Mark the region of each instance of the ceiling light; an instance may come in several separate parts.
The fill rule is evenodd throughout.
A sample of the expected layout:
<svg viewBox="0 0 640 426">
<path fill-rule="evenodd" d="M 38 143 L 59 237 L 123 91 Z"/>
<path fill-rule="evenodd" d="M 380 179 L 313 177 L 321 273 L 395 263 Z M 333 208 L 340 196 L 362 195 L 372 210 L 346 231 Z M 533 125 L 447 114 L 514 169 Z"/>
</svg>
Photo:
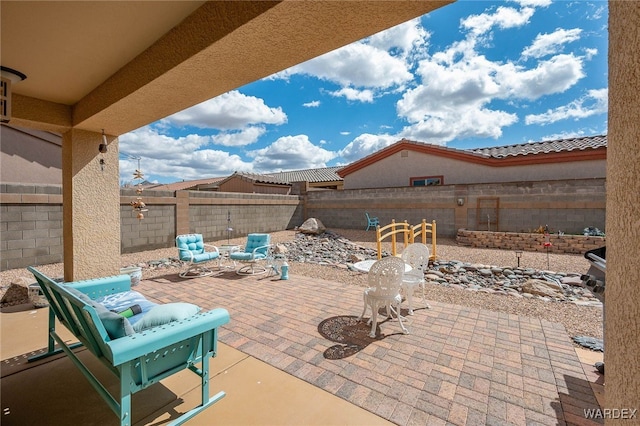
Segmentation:
<svg viewBox="0 0 640 426">
<path fill-rule="evenodd" d="M 10 80 L 12 84 L 14 84 L 21 81 L 26 79 L 27 77 L 26 75 L 18 71 L 8 67 L 2 66 L 0 66 L 0 74 L 2 77 Z"/>
<path fill-rule="evenodd" d="M 7 123 L 11 120 L 11 86 L 14 84 L 26 79 L 26 75 L 11 68 L 0 66 L 0 122 Z"/>
</svg>

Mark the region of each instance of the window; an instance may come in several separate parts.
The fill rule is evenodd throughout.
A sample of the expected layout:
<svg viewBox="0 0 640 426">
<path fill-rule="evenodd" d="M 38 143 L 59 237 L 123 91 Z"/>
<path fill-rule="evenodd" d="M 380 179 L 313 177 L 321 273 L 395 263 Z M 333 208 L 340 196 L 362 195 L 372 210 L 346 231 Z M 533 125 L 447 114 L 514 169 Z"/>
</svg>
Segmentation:
<svg viewBox="0 0 640 426">
<path fill-rule="evenodd" d="M 410 186 L 434 186 L 443 185 L 443 176 L 428 176 L 426 177 L 416 177 L 410 178 Z"/>
</svg>

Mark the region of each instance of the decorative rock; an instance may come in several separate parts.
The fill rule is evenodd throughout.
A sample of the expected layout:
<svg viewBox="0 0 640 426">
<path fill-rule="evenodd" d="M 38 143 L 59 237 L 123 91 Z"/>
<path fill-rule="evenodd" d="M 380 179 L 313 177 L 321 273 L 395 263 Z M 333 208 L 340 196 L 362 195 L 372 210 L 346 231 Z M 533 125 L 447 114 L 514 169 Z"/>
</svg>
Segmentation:
<svg viewBox="0 0 640 426">
<path fill-rule="evenodd" d="M 522 286 L 522 292 L 530 294 L 539 296 L 554 297 L 561 297 L 560 290 L 561 290 L 557 284 L 542 280 L 538 279 L 530 279 L 525 282 Z"/>
<path fill-rule="evenodd" d="M 29 303 L 29 299 L 28 288 L 33 281 L 23 277 L 19 277 L 10 283 L 9 289 L 8 288 L 0 301 L 0 306 L 11 306 Z"/>
<path fill-rule="evenodd" d="M 287 247 L 285 245 L 281 244 L 277 244 L 274 248 L 274 250 L 273 250 L 275 254 L 286 254 L 288 251 Z"/>
<path fill-rule="evenodd" d="M 298 231 L 305 234 L 319 235 L 325 232 L 326 228 L 319 219 L 313 218 L 308 218 L 298 229 Z"/>
</svg>

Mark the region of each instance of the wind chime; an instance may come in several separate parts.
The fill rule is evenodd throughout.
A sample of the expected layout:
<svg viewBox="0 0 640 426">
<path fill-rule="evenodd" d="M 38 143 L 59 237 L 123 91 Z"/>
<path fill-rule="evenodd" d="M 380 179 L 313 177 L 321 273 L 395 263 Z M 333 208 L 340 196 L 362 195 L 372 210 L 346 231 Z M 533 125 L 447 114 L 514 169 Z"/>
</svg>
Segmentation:
<svg viewBox="0 0 640 426">
<path fill-rule="evenodd" d="M 144 180 L 144 175 L 140 168 L 140 158 L 137 158 L 138 163 L 138 167 L 133 174 L 134 180 L 138 180 L 136 187 L 136 193 L 138 196 L 134 202 L 133 200 L 130 204 L 132 205 L 134 211 L 137 211 L 137 219 L 141 220 L 144 219 L 144 212 L 148 211 L 145 204 L 142 200 L 141 195 L 143 191 L 142 183 Z"/>
<path fill-rule="evenodd" d="M 227 232 L 228 246 L 230 243 L 230 236 L 233 229 L 231 226 L 231 216 L 230 211 L 228 211 L 227 218 Z"/>
</svg>

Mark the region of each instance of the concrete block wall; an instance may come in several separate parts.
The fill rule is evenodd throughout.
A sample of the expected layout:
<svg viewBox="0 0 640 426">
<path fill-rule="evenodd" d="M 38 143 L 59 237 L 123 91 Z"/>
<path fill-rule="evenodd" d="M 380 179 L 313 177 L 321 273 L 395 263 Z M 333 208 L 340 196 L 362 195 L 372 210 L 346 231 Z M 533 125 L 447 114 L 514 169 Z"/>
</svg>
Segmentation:
<svg viewBox="0 0 640 426">
<path fill-rule="evenodd" d="M 413 225 L 419 223 L 423 218 L 429 221 L 435 220 L 437 224 L 437 236 L 455 238 L 458 229 L 483 230 L 510 232 L 525 232 L 547 225 L 555 231 L 561 230 L 568 234 L 581 234 L 584 227 L 596 227 L 605 231 L 606 188 L 604 179 L 577 179 L 572 180 L 463 185 L 448 185 L 429 187 L 384 188 L 317 192 L 308 192 L 305 208 L 307 217 L 317 217 L 328 227 L 353 229 L 366 228 L 365 212 L 378 217 L 382 226 L 388 224 L 394 219 L 398 222 L 406 220 Z M 478 215 L 479 207 L 488 198 L 497 199 L 498 221 L 491 217 L 491 225 Z"/>
<path fill-rule="evenodd" d="M 150 206 L 149 211 L 144 212 L 144 220 L 137 219 L 137 212 L 133 211 L 131 207 L 127 205 L 121 205 L 121 253 L 130 253 L 167 247 L 175 246 L 175 225 L 175 206 L 171 205 L 156 205 Z"/>
<path fill-rule="evenodd" d="M 545 240 L 545 235 L 538 233 L 520 233 L 473 231 L 461 229 L 457 232 L 456 240 L 459 245 L 482 248 L 489 248 L 544 252 L 548 249 L 544 246 Z M 588 236 L 578 235 L 567 235 L 549 234 L 549 241 L 551 245 L 548 250 L 551 253 L 559 253 L 582 254 L 589 250 L 595 249 L 606 245 L 606 241 L 605 237 Z"/>
<path fill-rule="evenodd" d="M 192 195 L 198 198 L 198 204 L 192 203 L 189 207 L 189 232 L 202 234 L 205 240 L 220 240 L 229 237 L 233 238 L 257 232 L 271 232 L 294 228 L 304 222 L 302 215 L 302 197 L 270 194 L 205 193 L 199 192 Z M 232 228 L 231 232 L 227 233 L 228 227 Z"/>
<path fill-rule="evenodd" d="M 175 246 L 176 231 L 202 233 L 206 241 L 224 239 L 227 235 L 227 211 L 231 212 L 233 237 L 243 236 L 251 232 L 270 232 L 293 228 L 304 222 L 302 197 L 264 194 L 217 193 L 200 191 L 145 191 L 141 196 L 148 209 L 143 220 L 137 220 L 137 213 L 129 204 L 139 196 L 133 189 L 122 189 L 120 202 L 121 230 L 121 253 L 128 253 Z M 19 268 L 31 265 L 63 262 L 62 201 L 61 185 L 34 185 L 0 184 L 0 270 Z M 185 215 L 180 215 L 179 208 L 183 204 Z"/>
<path fill-rule="evenodd" d="M 0 205 L 0 270 L 26 267 L 30 265 L 61 262 L 63 257 L 62 242 L 62 219 L 61 186 L 48 186 L 0 184 L 0 193 L 5 194 Z"/>
<path fill-rule="evenodd" d="M 312 192 L 307 193 L 306 210 L 306 216 L 319 218 L 328 228 L 365 229 L 367 224 L 365 212 L 378 218 L 382 226 L 388 224 L 393 220 L 400 222 L 407 220 L 410 224 L 415 225 L 419 223 L 424 219 L 428 221 L 437 220 L 438 234 L 442 232 L 449 235 L 455 235 L 455 211 L 456 203 L 451 201 L 455 198 L 455 186 L 442 186 L 438 187 L 410 187 Z"/>
</svg>

